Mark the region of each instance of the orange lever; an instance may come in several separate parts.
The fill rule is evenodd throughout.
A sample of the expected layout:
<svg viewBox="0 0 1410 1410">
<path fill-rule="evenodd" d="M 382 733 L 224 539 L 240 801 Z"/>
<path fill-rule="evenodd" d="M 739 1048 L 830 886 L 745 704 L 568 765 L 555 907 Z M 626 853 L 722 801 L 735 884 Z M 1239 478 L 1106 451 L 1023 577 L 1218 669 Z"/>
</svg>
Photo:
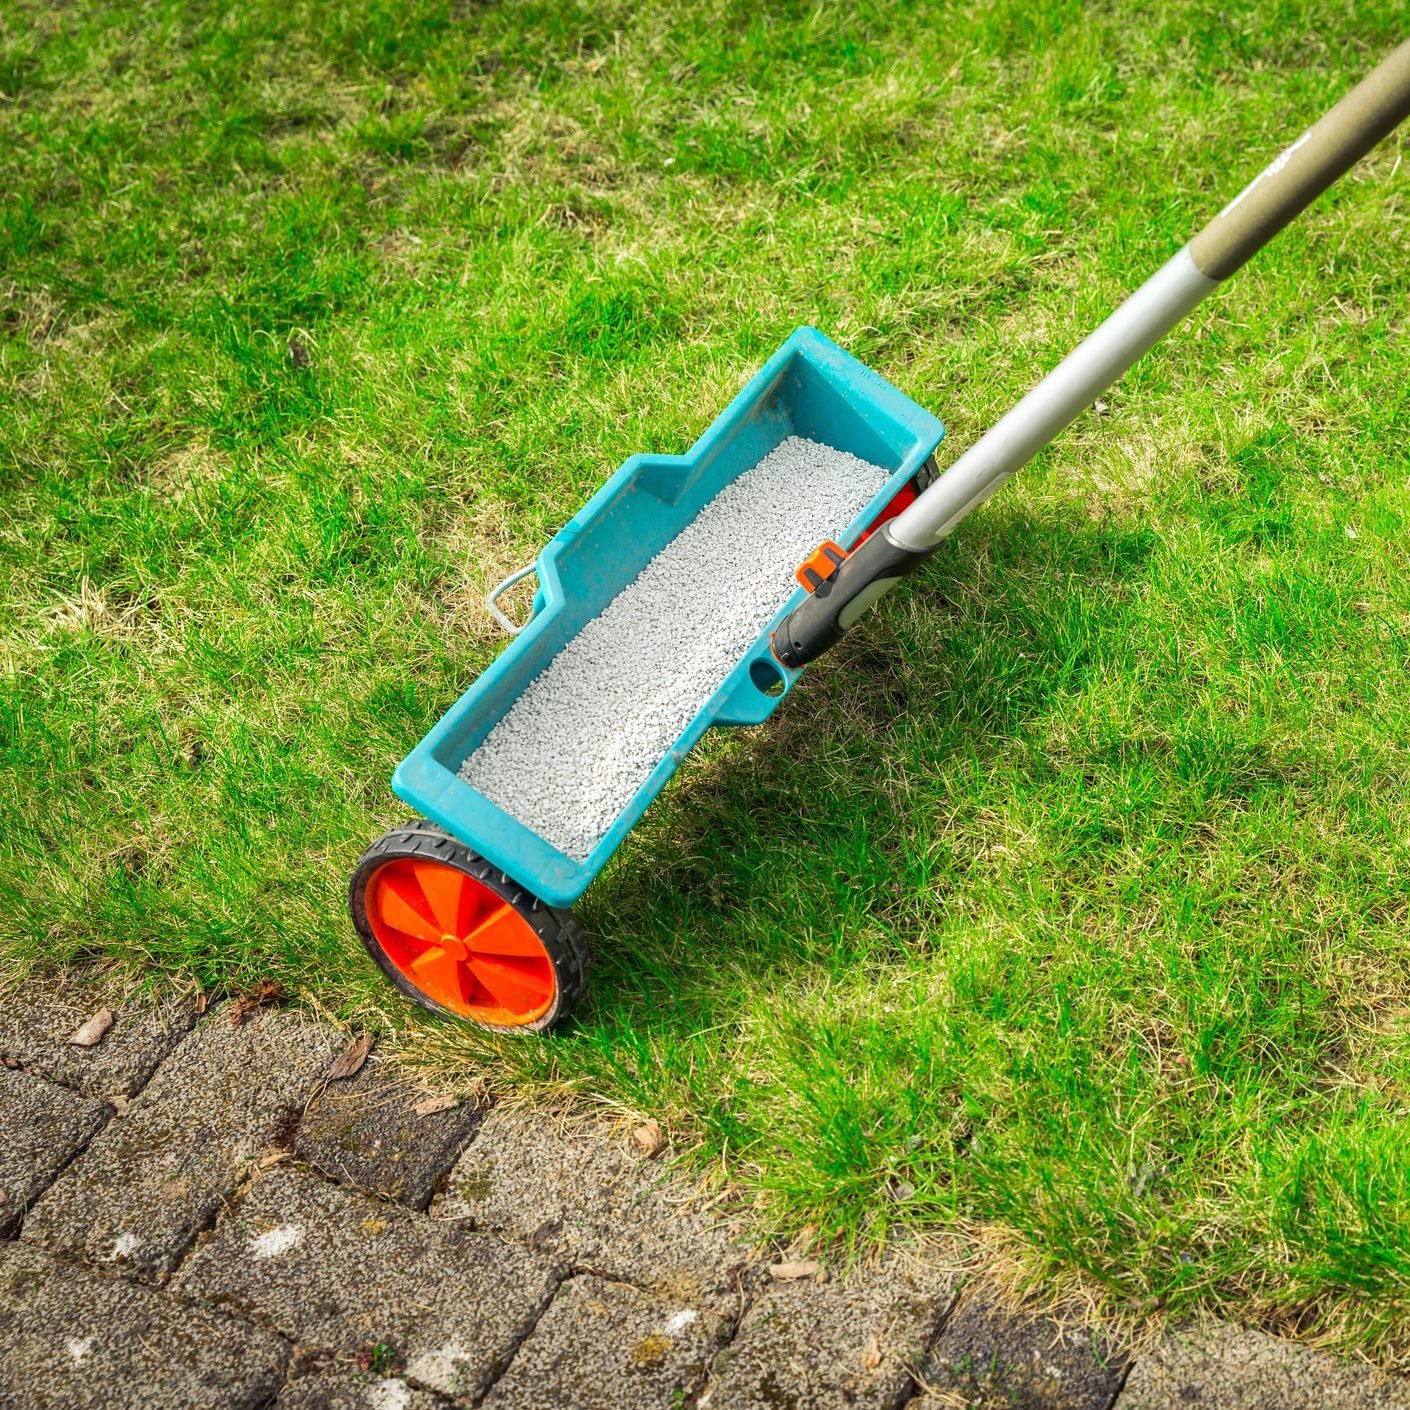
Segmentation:
<svg viewBox="0 0 1410 1410">
<path fill-rule="evenodd" d="M 795 571 L 795 578 L 810 594 L 832 577 L 848 555 L 837 543 L 827 540 L 815 549 Z"/>
</svg>

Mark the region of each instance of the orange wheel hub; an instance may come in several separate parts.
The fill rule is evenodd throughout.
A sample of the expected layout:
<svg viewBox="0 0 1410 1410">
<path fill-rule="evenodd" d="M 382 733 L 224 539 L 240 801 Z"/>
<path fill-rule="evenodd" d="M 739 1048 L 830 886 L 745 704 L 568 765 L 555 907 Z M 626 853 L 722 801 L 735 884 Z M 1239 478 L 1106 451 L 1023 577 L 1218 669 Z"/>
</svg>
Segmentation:
<svg viewBox="0 0 1410 1410">
<path fill-rule="evenodd" d="M 483 882 L 446 863 L 418 858 L 396 858 L 377 869 L 368 881 L 366 896 L 367 921 L 388 959 L 412 985 L 438 1004 L 462 1016 L 493 1026 L 515 1026 L 532 1023 L 551 1009 L 558 988 L 553 964 L 533 926 L 507 901 Z"/>
</svg>

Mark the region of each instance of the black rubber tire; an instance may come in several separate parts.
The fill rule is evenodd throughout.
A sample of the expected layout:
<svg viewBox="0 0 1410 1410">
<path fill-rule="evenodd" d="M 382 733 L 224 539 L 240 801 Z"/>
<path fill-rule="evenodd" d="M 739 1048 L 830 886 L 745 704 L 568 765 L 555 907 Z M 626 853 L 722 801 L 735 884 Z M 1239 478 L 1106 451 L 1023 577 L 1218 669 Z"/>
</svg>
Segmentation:
<svg viewBox="0 0 1410 1410">
<path fill-rule="evenodd" d="M 586 988 L 588 955 L 583 928 L 573 912 L 551 907 L 428 819 L 414 819 L 389 829 L 362 854 L 352 874 L 349 891 L 349 907 L 353 925 L 375 963 L 398 990 L 425 1009 L 497 1033 L 526 1034 L 546 1032 L 562 1023 L 572 1013 Z M 487 1024 L 457 1013 L 425 995 L 391 962 L 373 932 L 367 916 L 366 891 L 371 875 L 382 865 L 394 859 L 419 857 L 433 860 L 465 872 L 499 895 L 533 928 L 550 958 L 557 982 L 554 1006 L 532 1023 L 513 1025 Z"/>
</svg>

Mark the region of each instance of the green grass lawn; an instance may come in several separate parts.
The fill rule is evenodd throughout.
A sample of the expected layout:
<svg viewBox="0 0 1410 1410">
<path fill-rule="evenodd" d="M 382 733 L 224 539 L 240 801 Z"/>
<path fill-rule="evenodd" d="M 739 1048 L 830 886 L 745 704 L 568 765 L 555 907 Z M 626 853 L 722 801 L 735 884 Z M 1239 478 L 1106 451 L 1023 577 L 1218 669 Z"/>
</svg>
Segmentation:
<svg viewBox="0 0 1410 1410">
<path fill-rule="evenodd" d="M 1391 45 L 1405 25 L 1393 0 L 1158 0 L 1153 4 L 591 4 L 154 4 L 7 5 L 0 26 L 0 974 L 95 961 L 221 987 L 277 978 L 331 1013 L 385 1024 L 423 1060 L 488 1074 L 501 1091 L 565 1089 L 664 1120 L 756 1196 L 764 1223 L 867 1244 L 899 1225 L 968 1229 L 1045 1281 L 1175 1313 L 1199 1304 L 1397 1358 L 1410 1346 L 1410 945 L 1409 169 L 1394 138 L 1131 374 L 808 676 L 766 727 L 709 738 L 581 903 L 596 967 L 581 1021 L 552 1042 L 497 1043 L 410 1012 L 366 960 L 344 912 L 345 877 L 364 844 L 406 813 L 387 788 L 392 768 L 502 646 L 479 605 L 484 588 L 532 554 L 629 452 L 684 449 L 795 325 L 814 323 L 946 420 L 952 457 Z"/>
</svg>

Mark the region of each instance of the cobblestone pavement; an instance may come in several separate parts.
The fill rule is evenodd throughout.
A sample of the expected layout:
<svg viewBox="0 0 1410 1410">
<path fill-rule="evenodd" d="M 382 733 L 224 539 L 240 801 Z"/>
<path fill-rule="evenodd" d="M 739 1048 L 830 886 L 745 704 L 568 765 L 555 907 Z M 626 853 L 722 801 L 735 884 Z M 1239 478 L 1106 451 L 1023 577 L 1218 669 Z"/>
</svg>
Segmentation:
<svg viewBox="0 0 1410 1410">
<path fill-rule="evenodd" d="M 110 1001 L 113 1024 L 93 1047 L 68 1040 L 102 1003 L 90 991 L 32 987 L 0 1001 L 0 1401 L 5 1410 L 239 1407 L 285 1410 L 547 1410 L 833 1410 L 1041 1407 L 1045 1410 L 1186 1410 L 1190 1406 L 1410 1410 L 1410 1386 L 1249 1331 L 1210 1323 L 1171 1336 L 1135 1361 L 1077 1326 L 1002 1312 L 963 1279 L 941 1245 L 898 1247 L 876 1264 L 845 1278 L 779 1264 L 783 1251 L 749 1246 L 724 1210 L 690 1200 L 662 1159 L 645 1156 L 613 1126 L 498 1108 L 436 1104 L 375 1055 L 346 1079 L 329 1075 L 347 1037 L 294 1012 L 252 1013 L 237 1027 L 229 1004 L 198 1015 L 190 1002 L 155 1007 Z"/>
</svg>

